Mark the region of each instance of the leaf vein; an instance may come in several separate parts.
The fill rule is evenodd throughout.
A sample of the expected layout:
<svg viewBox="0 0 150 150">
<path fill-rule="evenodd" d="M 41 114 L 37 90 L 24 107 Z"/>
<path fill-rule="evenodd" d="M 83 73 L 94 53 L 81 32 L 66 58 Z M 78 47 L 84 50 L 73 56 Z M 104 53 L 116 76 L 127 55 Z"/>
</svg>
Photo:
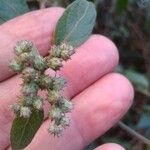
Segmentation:
<svg viewBox="0 0 150 150">
<path fill-rule="evenodd" d="M 6 6 L 7 5 L 11 8 L 12 8 L 12 9 L 16 14 L 17 16 L 18 13 L 14 7 L 8 3 L 5 1 L 7 0 L 2 0 L 5 4 L 6 2 Z"/>
<path fill-rule="evenodd" d="M 78 26 L 79 24 L 85 16 L 87 12 L 90 5 L 89 6 L 89 2 L 88 5 L 86 9 L 85 10 L 84 14 L 83 15 L 79 20 L 80 21 L 77 21 L 72 31 L 67 35 L 66 36 L 64 40 L 64 41 L 68 41 L 67 40 L 69 37 L 74 31 Z"/>
<path fill-rule="evenodd" d="M 30 117 L 25 124 L 24 129 L 23 127 L 23 132 L 22 132 L 19 142 L 19 146 L 21 142 L 25 131 L 27 125 L 30 119 Z"/>
</svg>

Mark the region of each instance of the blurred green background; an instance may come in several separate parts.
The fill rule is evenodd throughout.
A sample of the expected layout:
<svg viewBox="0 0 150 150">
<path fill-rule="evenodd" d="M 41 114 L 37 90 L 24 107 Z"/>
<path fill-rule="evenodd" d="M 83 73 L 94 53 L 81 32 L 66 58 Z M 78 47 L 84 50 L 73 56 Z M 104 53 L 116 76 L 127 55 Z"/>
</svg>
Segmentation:
<svg viewBox="0 0 150 150">
<path fill-rule="evenodd" d="M 111 129 L 104 135 L 100 137 L 91 143 L 85 150 L 91 150 L 103 143 L 108 142 L 114 142 L 118 143 L 122 145 L 128 150 L 150 150 L 150 110 L 150 84 L 149 80 L 150 74 L 150 0 L 90 0 L 95 3 L 97 10 L 97 19 L 93 33 L 103 34 L 108 37 L 114 41 L 119 49 L 120 57 L 120 63 L 115 71 L 122 73 L 134 84 L 135 94 L 134 103 L 129 111 L 120 123 L 115 126 Z M 25 13 L 29 11 L 55 6 L 61 6 L 65 7 L 75 0 L 0 0 L 0 25 L 10 19 Z"/>
</svg>

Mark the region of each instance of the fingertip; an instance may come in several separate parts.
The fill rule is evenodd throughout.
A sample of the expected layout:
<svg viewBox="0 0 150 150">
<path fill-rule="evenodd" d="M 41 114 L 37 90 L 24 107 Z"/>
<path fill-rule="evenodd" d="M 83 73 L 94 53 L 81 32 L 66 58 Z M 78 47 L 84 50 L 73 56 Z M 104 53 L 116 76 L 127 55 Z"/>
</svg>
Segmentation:
<svg viewBox="0 0 150 150">
<path fill-rule="evenodd" d="M 117 65 L 119 60 L 119 55 L 118 50 L 116 46 L 111 40 L 106 37 L 102 35 L 96 34 L 93 35 L 91 35 L 91 36 L 82 46 L 81 44 L 81 48 L 87 49 L 91 49 L 91 51 L 93 51 L 97 50 L 97 53 L 92 52 L 95 56 L 99 56 L 101 58 L 99 58 L 102 62 L 107 62 L 112 71 Z M 108 60 L 109 58 L 109 61 L 104 61 L 107 60 Z M 106 63 L 104 65 L 105 67 Z"/>
<path fill-rule="evenodd" d="M 101 146 L 93 150 L 125 150 L 123 147 L 118 144 L 112 143 L 107 143 L 109 144 L 104 144 Z"/>
<path fill-rule="evenodd" d="M 51 19 L 56 19 L 61 16 L 64 11 L 64 8 L 60 7 L 49 7 L 51 8 L 47 8 L 33 11 L 28 12 L 24 14 L 11 19 L 7 21 L 0 26 L 1 27 L 4 29 L 10 26 L 10 23 L 13 23 L 18 24 L 17 20 L 18 21 L 20 22 L 26 20 L 24 19 L 29 19 L 29 21 L 32 20 L 34 16 L 35 17 L 33 21 L 35 21 L 35 19 L 39 19 L 37 20 L 43 19 L 43 16 L 48 19 L 47 17 L 49 17 L 49 15 L 53 15 L 50 17 L 54 17 Z M 31 19 L 30 18 L 31 16 Z"/>
<path fill-rule="evenodd" d="M 78 86 L 78 81 L 80 80 L 80 84 L 84 86 L 86 82 L 90 82 L 89 86 L 90 85 L 94 82 L 99 79 L 104 75 L 114 70 L 118 63 L 119 58 L 118 51 L 114 43 L 106 37 L 101 35 L 99 35 L 93 34 L 95 35 L 91 35 L 87 41 L 81 45 L 76 49 L 77 52 L 73 55 L 71 60 L 67 62 L 63 62 L 65 67 L 61 69 L 60 73 L 64 75 L 67 80 L 68 83 L 73 83 L 73 85 L 75 85 L 79 88 L 70 88 L 69 94 L 70 93 L 72 93 L 78 89 L 82 86 Z M 79 69 L 80 67 L 80 72 L 83 75 L 78 78 L 75 78 L 79 73 Z M 87 71 L 91 70 L 93 72 L 89 74 Z M 88 81 L 87 81 L 87 77 L 89 77 L 91 78 L 88 78 Z M 82 82 L 80 79 L 80 78 L 82 78 Z M 83 90 L 78 90 L 80 91 L 84 90 L 82 89 Z M 73 77 L 72 75 L 73 73 Z"/>
<path fill-rule="evenodd" d="M 115 91 L 115 89 L 113 89 L 114 91 L 114 93 L 119 94 L 118 95 L 120 96 L 120 103 L 124 108 L 124 112 L 125 112 L 129 109 L 132 104 L 134 96 L 134 91 L 133 87 L 131 83 L 126 77 L 121 74 L 117 73 L 112 73 L 111 75 L 112 81 L 113 79 L 116 85 L 117 88 L 117 86 L 121 88 L 119 90 L 120 91 Z M 120 94 L 117 93 L 122 93 Z M 118 87 L 117 89 L 118 90 Z"/>
<path fill-rule="evenodd" d="M 103 48 L 105 45 L 105 49 L 108 49 L 110 53 L 109 55 L 112 56 L 114 64 L 114 66 L 118 66 L 117 65 L 119 61 L 119 56 L 118 49 L 113 41 L 111 41 L 108 37 L 101 35 L 96 35 L 99 36 L 99 40 L 100 38 L 103 44 L 102 43 Z"/>
<path fill-rule="evenodd" d="M 92 141 L 96 138 L 103 134 L 110 128 L 114 125 L 123 117 L 130 107 L 131 106 L 134 94 L 132 85 L 131 84 L 125 77 L 119 74 L 115 73 L 109 73 L 96 82 L 87 89 L 84 91 L 79 95 L 73 99 L 74 102 L 76 106 L 74 111 L 73 114 L 74 120 L 80 120 L 80 123 L 78 123 L 78 127 L 80 130 L 85 143 L 88 143 Z M 79 118 L 77 114 L 82 114 Z M 94 129 L 91 129 L 91 126 L 94 126 Z"/>
</svg>

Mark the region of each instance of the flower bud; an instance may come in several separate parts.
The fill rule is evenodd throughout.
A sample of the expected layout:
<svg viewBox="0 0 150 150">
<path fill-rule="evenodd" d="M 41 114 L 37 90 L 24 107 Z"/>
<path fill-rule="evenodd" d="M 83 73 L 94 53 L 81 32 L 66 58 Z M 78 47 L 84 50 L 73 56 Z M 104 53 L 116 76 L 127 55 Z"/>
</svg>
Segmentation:
<svg viewBox="0 0 150 150">
<path fill-rule="evenodd" d="M 63 50 L 61 53 L 61 57 L 63 60 L 67 60 L 71 58 L 70 57 L 75 53 L 75 51 L 71 51 Z"/>
<path fill-rule="evenodd" d="M 69 126 L 70 122 L 70 119 L 67 117 L 65 116 L 61 118 L 60 121 L 60 125 L 65 128 L 68 126 Z"/>
<path fill-rule="evenodd" d="M 29 107 L 26 107 L 24 106 L 20 108 L 20 117 L 29 118 L 32 112 L 31 111 Z"/>
<path fill-rule="evenodd" d="M 39 109 L 37 110 L 41 110 L 43 105 L 43 103 L 41 99 L 41 98 L 38 97 L 33 103 L 34 108 Z"/>
<path fill-rule="evenodd" d="M 37 81 L 38 86 L 39 85 L 41 89 L 50 89 L 52 86 L 52 78 L 50 76 L 46 75 L 41 75 L 39 79 Z"/>
<path fill-rule="evenodd" d="M 25 63 L 23 62 L 28 62 L 30 55 L 29 57 L 29 53 L 23 53 L 19 56 L 20 62 Z"/>
<path fill-rule="evenodd" d="M 50 52 L 50 56 L 54 57 L 58 57 L 59 59 L 61 52 L 61 50 L 59 46 L 54 45 L 54 46 L 51 47 Z"/>
<path fill-rule="evenodd" d="M 18 61 L 17 59 L 13 59 L 9 65 L 10 68 L 14 71 L 18 73 L 22 71 L 23 67 Z"/>
<path fill-rule="evenodd" d="M 60 46 L 61 50 L 61 58 L 64 60 L 66 60 L 70 58 L 72 54 L 73 55 L 75 52 L 75 51 L 73 47 L 73 46 L 65 44 L 66 43 L 62 43 Z"/>
<path fill-rule="evenodd" d="M 53 90 L 49 90 L 48 93 L 48 101 L 53 104 L 54 103 L 60 98 L 60 95 L 58 91 Z"/>
<path fill-rule="evenodd" d="M 45 63 L 44 58 L 39 55 L 35 57 L 34 62 L 34 68 L 40 71 L 43 71 L 45 68 Z"/>
<path fill-rule="evenodd" d="M 34 58 L 35 60 L 35 56 L 31 53 L 22 53 L 19 57 L 20 64 L 21 63 L 25 65 L 25 66 L 29 66 L 30 64 L 30 67 L 33 63 Z"/>
<path fill-rule="evenodd" d="M 55 107 L 52 107 L 49 112 L 49 117 L 53 120 L 58 120 L 62 117 L 62 113 L 60 109 Z"/>
<path fill-rule="evenodd" d="M 14 46 L 15 54 L 18 56 L 23 53 L 26 52 L 31 52 L 33 44 L 32 43 L 32 42 L 26 40 L 22 40 L 18 42 L 17 43 L 15 47 Z"/>
<path fill-rule="evenodd" d="M 15 114 L 17 115 L 20 111 L 20 105 L 16 103 L 10 106 L 10 111 L 11 109 L 14 113 Z"/>
<path fill-rule="evenodd" d="M 57 125 L 53 122 L 52 122 L 48 130 L 49 132 L 55 136 L 60 136 L 62 134 L 63 128 L 61 125 Z"/>
<path fill-rule="evenodd" d="M 24 81 L 28 81 L 27 82 L 31 80 L 34 80 L 35 79 L 37 74 L 36 70 L 30 67 L 26 67 L 23 71 L 22 74 L 22 79 L 23 77 Z"/>
<path fill-rule="evenodd" d="M 25 83 L 27 84 L 23 85 L 22 89 L 22 93 L 26 98 L 28 96 L 32 97 L 36 96 L 38 91 L 38 87 L 36 83 L 32 82 L 30 83 Z"/>
<path fill-rule="evenodd" d="M 68 99 L 63 98 L 61 99 L 60 99 L 59 103 L 59 107 L 62 111 L 62 112 L 66 113 L 70 112 L 73 108 L 73 106 L 72 102 L 67 100 Z"/>
<path fill-rule="evenodd" d="M 66 83 L 65 79 L 61 77 L 56 77 L 52 78 L 52 86 L 53 90 L 58 90 L 56 91 L 62 90 Z"/>
<path fill-rule="evenodd" d="M 35 100 L 36 96 L 31 97 L 30 95 L 28 96 L 26 96 L 22 97 L 24 96 L 20 97 L 20 101 L 22 101 L 23 105 L 29 106 L 30 105 L 31 106 Z"/>
<path fill-rule="evenodd" d="M 58 70 L 63 66 L 62 63 L 61 59 L 56 57 L 51 57 L 53 58 L 47 59 L 47 66 L 56 71 L 57 70 Z"/>
</svg>

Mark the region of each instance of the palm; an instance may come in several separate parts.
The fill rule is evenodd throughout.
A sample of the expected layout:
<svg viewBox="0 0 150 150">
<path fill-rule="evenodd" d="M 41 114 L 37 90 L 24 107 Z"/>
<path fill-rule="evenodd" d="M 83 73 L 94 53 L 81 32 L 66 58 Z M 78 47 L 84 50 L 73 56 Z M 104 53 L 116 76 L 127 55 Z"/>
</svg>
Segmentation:
<svg viewBox="0 0 150 150">
<path fill-rule="evenodd" d="M 44 150 L 60 150 L 58 149 L 67 150 L 80 150 L 96 138 L 104 133 L 118 121 L 126 112 L 131 104 L 131 101 L 133 97 L 133 92 L 132 87 L 126 78 L 118 74 L 110 72 L 116 67 L 118 60 L 118 54 L 116 48 L 111 41 L 104 37 L 99 35 L 92 35 L 89 40 L 77 49 L 77 53 L 73 56 L 71 60 L 66 63 L 64 68 L 59 73 L 63 75 L 68 82 L 68 84 L 64 91 L 65 96 L 72 99 L 75 107 L 71 114 L 71 125 L 64 133 L 62 137 L 56 138 L 48 134 L 47 129 L 49 125 L 49 120 L 45 120 L 32 142 L 26 149 L 29 150 L 40 150 L 41 148 Z M 13 56 L 13 46 L 15 42 L 21 39 L 27 39 L 33 41 L 39 49 L 42 56 L 47 54 L 55 25 L 63 10 L 59 8 L 52 8 L 40 11 L 37 11 L 15 19 L 0 26 L 0 49 L 1 47 L 0 56 L 0 98 L 1 102 L 0 107 L 0 150 L 9 148 L 10 143 L 9 139 L 9 135 L 12 119 L 13 121 L 13 116 L 9 109 L 9 105 L 15 102 L 19 94 L 21 79 L 16 75 L 14 76 L 12 72 L 9 70 L 8 65 Z M 97 149 L 101 150 L 111 149 L 116 150 L 121 150 L 121 147 L 114 144 L 107 144 L 109 145 L 103 145 Z M 45 111 L 48 106 L 45 103 Z"/>
</svg>

